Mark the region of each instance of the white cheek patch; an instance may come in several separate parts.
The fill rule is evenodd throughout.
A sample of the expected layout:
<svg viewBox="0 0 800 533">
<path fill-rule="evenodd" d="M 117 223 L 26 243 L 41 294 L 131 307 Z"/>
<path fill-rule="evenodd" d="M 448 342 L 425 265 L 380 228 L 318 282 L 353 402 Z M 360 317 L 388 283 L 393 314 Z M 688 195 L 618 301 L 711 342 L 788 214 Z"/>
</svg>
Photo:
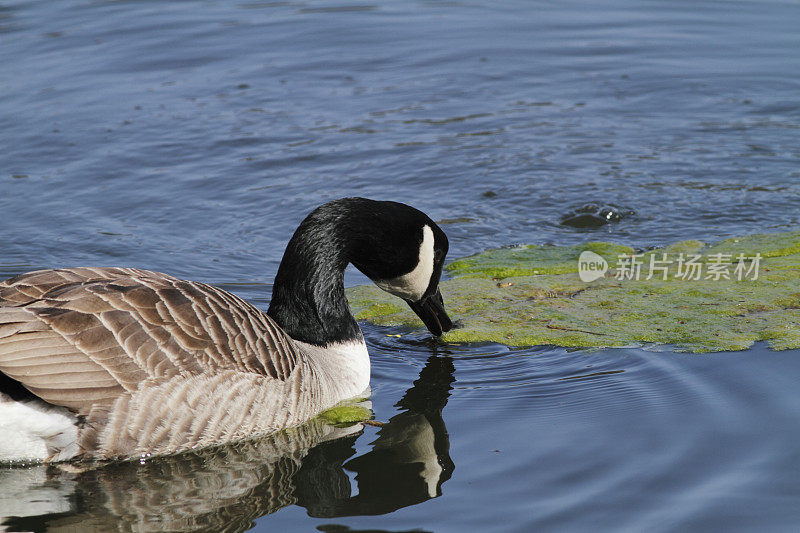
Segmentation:
<svg viewBox="0 0 800 533">
<path fill-rule="evenodd" d="M 433 272 L 434 262 L 434 237 L 432 229 L 426 224 L 423 228 L 423 239 L 420 247 L 418 263 L 411 272 L 391 279 L 383 280 L 373 280 L 376 285 L 385 291 L 407 300 L 418 301 L 423 295 L 427 289 Z"/>
</svg>

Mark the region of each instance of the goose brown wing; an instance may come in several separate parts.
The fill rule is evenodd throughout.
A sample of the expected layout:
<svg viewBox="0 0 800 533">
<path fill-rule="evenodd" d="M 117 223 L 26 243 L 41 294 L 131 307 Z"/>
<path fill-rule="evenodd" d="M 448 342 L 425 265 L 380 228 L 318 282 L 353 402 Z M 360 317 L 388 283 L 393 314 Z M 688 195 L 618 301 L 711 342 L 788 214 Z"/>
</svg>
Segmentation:
<svg viewBox="0 0 800 533">
<path fill-rule="evenodd" d="M 0 282 L 0 371 L 19 382 L 45 401 L 70 408 L 86 415 L 94 405 L 108 405 L 123 393 L 135 391 L 144 380 L 227 370 L 253 373 L 285 381 L 297 366 L 297 354 L 292 342 L 265 313 L 230 293 L 203 283 L 183 281 L 165 274 L 129 268 L 74 268 L 31 272 Z"/>
</svg>

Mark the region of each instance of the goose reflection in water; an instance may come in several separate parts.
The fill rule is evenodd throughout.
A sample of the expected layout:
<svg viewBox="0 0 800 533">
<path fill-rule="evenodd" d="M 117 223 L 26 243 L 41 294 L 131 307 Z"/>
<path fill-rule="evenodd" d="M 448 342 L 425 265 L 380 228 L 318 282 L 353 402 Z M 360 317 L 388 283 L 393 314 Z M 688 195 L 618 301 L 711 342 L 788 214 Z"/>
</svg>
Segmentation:
<svg viewBox="0 0 800 533">
<path fill-rule="evenodd" d="M 316 419 L 302 426 L 267 437 L 170 457 L 156 458 L 139 463 L 119 463 L 83 470 L 70 466 L 0 467 L 0 531 L 145 531 L 192 530 L 243 531 L 253 527 L 253 520 L 290 505 L 304 506 L 312 517 L 384 514 L 441 495 L 442 485 L 452 475 L 454 465 L 449 455 L 449 438 L 441 415 L 454 380 L 452 359 L 435 355 L 429 358 L 419 378 L 396 405 L 402 411 L 380 428 L 369 452 L 355 458 L 354 444 L 364 429 L 361 424 L 339 429 Z M 354 472 L 359 491 L 355 497 L 346 471 Z"/>
</svg>

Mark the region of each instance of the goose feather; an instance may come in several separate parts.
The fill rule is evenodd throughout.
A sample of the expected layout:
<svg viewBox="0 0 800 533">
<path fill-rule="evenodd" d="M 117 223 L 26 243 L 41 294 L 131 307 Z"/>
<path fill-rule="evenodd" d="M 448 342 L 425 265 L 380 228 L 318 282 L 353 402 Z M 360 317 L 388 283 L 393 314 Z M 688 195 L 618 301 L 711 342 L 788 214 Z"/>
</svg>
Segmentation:
<svg viewBox="0 0 800 533">
<path fill-rule="evenodd" d="M 236 296 L 204 283 L 184 281 L 165 274 L 130 268 L 73 268 L 31 272 L 0 282 L 0 372 L 16 380 L 46 403 L 70 409 L 80 417 L 79 450 L 97 457 L 110 458 L 128 455 L 131 449 L 141 453 L 167 453 L 271 431 L 297 423 L 313 415 L 313 406 L 292 402 L 301 396 L 297 345 L 265 313 Z M 254 406 L 272 406 L 256 414 Z"/>
</svg>

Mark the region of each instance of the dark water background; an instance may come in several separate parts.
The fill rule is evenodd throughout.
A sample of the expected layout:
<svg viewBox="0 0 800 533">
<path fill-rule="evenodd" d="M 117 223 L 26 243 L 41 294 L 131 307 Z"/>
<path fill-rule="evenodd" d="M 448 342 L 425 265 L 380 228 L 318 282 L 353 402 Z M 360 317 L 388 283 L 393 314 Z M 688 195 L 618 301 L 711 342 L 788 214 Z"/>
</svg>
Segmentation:
<svg viewBox="0 0 800 533">
<path fill-rule="evenodd" d="M 0 1 L 0 277 L 42 267 L 92 265 L 138 266 L 218 284 L 264 307 L 285 242 L 308 210 L 331 198 L 354 195 L 409 202 L 441 222 L 451 241 L 451 258 L 510 243 L 572 243 L 603 239 L 643 247 L 794 228 L 800 224 L 800 9 L 797 1 L 613 1 L 493 2 L 25 1 Z M 97 529 L 315 530 L 529 531 L 533 529 L 712 530 L 796 530 L 800 521 L 800 352 L 771 352 L 762 344 L 746 352 L 696 356 L 649 348 L 572 352 L 549 348 L 512 349 L 499 345 L 436 346 L 425 335 L 365 326 L 373 362 L 374 410 L 386 428 L 288 452 L 276 443 L 82 474 L 42 469 L 1 477 L 0 512 L 16 530 Z M 635 212 L 616 223 L 589 230 L 559 224 L 565 214 L 589 201 Z M 364 282 L 353 272 L 347 284 Z"/>
</svg>

